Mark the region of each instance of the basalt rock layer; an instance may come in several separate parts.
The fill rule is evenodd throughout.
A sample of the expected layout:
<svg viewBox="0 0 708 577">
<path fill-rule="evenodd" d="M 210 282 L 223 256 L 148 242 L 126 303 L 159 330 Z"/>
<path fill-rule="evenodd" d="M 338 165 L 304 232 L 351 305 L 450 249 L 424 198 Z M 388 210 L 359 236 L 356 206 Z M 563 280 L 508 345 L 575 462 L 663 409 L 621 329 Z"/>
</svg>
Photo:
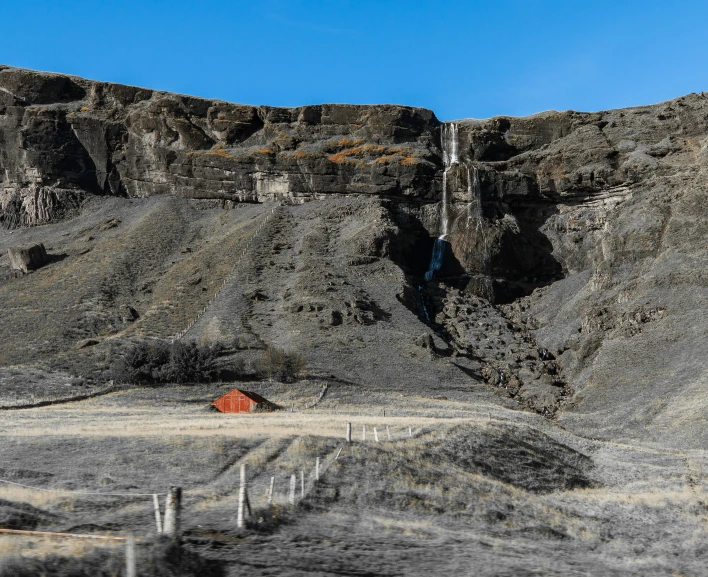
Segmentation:
<svg viewBox="0 0 708 577">
<path fill-rule="evenodd" d="M 246 106 L 64 76 L 0 67 L 0 209 L 4 222 L 14 224 L 36 224 L 51 221 L 72 209 L 89 193 L 143 198 L 158 194 L 175 194 L 189 198 L 213 198 L 229 201 L 261 201 L 278 197 L 305 199 L 333 193 L 435 198 L 439 151 L 435 134 L 439 122 L 431 111 L 401 106 L 365 106 L 329 105 L 282 108 Z"/>
</svg>

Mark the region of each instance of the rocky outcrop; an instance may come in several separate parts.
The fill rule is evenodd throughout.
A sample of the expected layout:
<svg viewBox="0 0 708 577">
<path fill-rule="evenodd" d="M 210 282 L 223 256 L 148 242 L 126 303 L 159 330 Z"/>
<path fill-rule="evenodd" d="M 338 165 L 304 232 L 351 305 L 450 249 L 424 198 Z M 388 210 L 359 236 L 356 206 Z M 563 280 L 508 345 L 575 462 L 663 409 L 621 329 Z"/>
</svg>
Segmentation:
<svg viewBox="0 0 708 577">
<path fill-rule="evenodd" d="M 700 179 L 708 134 L 708 97 L 695 94 L 657 105 L 596 113 L 548 112 L 525 118 L 502 118 L 457 121 L 459 163 L 452 166 L 447 175 L 450 242 L 453 256 L 440 276 L 468 275 L 476 292 L 496 301 L 508 301 L 529 294 L 532 290 L 584 270 L 593 269 L 596 282 L 603 283 L 608 273 L 608 256 L 623 244 L 635 257 L 654 255 L 661 237 L 672 195 L 689 180 Z M 632 214 L 626 212 L 611 244 L 607 240 L 614 219 L 626 206 L 639 203 L 642 207 Z M 645 197 L 666 195 L 658 204 Z"/>
<path fill-rule="evenodd" d="M 40 243 L 30 246 L 24 247 L 8 248 L 7 253 L 11 269 L 26 273 L 38 269 L 49 261 L 44 245 Z"/>
<path fill-rule="evenodd" d="M 0 218 L 10 226 L 48 222 L 74 210 L 89 193 L 141 197 L 159 194 L 176 194 L 183 197 L 254 201 L 283 197 L 299 200 L 335 194 L 372 194 L 433 200 L 436 196 L 439 151 L 435 132 L 440 123 L 429 110 L 391 105 L 370 106 L 326 105 L 285 108 L 246 106 L 64 76 L 0 67 Z"/>
</svg>

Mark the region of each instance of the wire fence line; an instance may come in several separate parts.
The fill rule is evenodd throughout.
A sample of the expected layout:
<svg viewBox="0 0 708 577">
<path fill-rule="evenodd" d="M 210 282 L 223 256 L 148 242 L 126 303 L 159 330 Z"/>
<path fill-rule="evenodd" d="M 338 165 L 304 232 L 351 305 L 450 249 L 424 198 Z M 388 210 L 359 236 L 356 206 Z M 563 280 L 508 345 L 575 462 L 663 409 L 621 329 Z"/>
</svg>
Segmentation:
<svg viewBox="0 0 708 577">
<path fill-rule="evenodd" d="M 9 529 L 0 528 L 0 533 L 5 534 L 25 536 L 37 536 L 60 537 L 78 538 L 104 540 L 108 540 L 127 541 L 129 537 L 123 536 L 101 535 L 69 533 L 56 532 L 36 531 Z"/>
<path fill-rule="evenodd" d="M 86 400 L 113 392 L 117 390 L 114 381 L 110 380 L 106 386 L 100 389 L 72 396 L 55 395 L 38 399 L 34 398 L 26 401 L 21 400 L 0 405 L 0 410 L 6 410 L 25 409 L 38 408 L 55 404 L 60 404 L 79 401 Z"/>
<path fill-rule="evenodd" d="M 164 492 L 140 493 L 112 493 L 83 491 L 79 491 L 64 489 L 52 489 L 33 486 L 20 483 L 6 479 L 0 478 L 0 483 L 38 491 L 56 493 L 62 494 L 94 496 L 108 496 L 131 497 L 152 497 L 157 494 L 158 495 Z"/>
<path fill-rule="evenodd" d="M 339 459 L 345 448 L 354 446 L 352 423 L 346 423 L 345 443 L 338 446 L 322 456 L 314 455 L 303 463 L 293 464 L 277 470 L 260 470 L 256 466 L 256 473 L 249 482 L 247 478 L 245 459 L 249 453 L 242 456 L 240 466 L 241 474 L 240 483 L 235 482 L 226 494 L 233 495 L 238 488 L 238 508 L 233 511 L 239 527 L 244 527 L 245 511 L 247 507 L 249 516 L 253 516 L 247 488 L 251 486 L 261 488 L 253 494 L 261 509 L 275 505 L 286 504 L 293 506 L 308 496 L 331 466 Z M 108 492 L 45 488 L 0 478 L 0 484 L 18 487 L 29 490 L 73 497 L 100 497 L 143 498 L 152 499 L 152 509 L 157 533 L 164 533 L 175 536 L 180 533 L 182 487 L 171 486 L 168 491 L 136 492 Z M 391 443 L 413 437 L 412 426 L 403 431 L 392 431 L 388 424 L 380 428 L 373 426 L 367 431 L 367 425 L 362 425 L 360 444 L 377 444 L 387 441 Z M 161 511 L 159 495 L 164 495 L 164 517 Z"/>
</svg>

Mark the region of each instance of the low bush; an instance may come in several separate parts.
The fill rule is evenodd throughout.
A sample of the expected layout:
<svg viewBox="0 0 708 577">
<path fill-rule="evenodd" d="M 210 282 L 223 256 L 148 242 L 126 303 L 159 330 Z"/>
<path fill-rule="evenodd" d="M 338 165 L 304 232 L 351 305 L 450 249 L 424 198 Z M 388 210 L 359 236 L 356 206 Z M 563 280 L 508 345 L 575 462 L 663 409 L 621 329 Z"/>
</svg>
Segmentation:
<svg viewBox="0 0 708 577">
<path fill-rule="evenodd" d="M 258 364 L 258 368 L 260 373 L 263 378 L 274 379 L 284 383 L 294 382 L 303 374 L 306 368 L 306 364 L 303 358 L 296 353 L 287 351 L 276 347 L 269 347 L 264 353 Z"/>
<path fill-rule="evenodd" d="M 110 369 L 111 378 L 118 382 L 163 383 L 209 382 L 215 378 L 216 372 L 215 362 L 222 349 L 220 345 L 210 346 L 200 345 L 194 342 L 169 342 L 161 340 L 147 340 L 132 343 L 125 351 L 114 350 L 112 354 L 115 358 Z"/>
</svg>

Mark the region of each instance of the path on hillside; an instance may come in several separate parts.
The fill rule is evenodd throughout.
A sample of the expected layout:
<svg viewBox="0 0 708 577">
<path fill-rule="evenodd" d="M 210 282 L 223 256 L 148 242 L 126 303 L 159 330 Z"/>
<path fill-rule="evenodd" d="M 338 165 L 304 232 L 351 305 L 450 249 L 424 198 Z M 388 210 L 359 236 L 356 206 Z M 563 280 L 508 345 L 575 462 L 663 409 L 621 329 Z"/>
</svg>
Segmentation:
<svg viewBox="0 0 708 577">
<path fill-rule="evenodd" d="M 250 270 L 253 266 L 252 258 L 258 243 L 266 243 L 271 222 L 279 218 L 280 204 L 274 206 L 261 218 L 257 227 L 243 242 L 230 272 L 217 291 L 194 319 L 190 320 L 186 327 L 173 338 L 177 340 L 196 335 L 229 343 L 239 339 L 239 346 L 258 348 L 265 346 L 262 340 L 253 330 L 248 319 L 251 308 L 251 300 L 260 298 L 258 293 L 248 294 Z"/>
</svg>

